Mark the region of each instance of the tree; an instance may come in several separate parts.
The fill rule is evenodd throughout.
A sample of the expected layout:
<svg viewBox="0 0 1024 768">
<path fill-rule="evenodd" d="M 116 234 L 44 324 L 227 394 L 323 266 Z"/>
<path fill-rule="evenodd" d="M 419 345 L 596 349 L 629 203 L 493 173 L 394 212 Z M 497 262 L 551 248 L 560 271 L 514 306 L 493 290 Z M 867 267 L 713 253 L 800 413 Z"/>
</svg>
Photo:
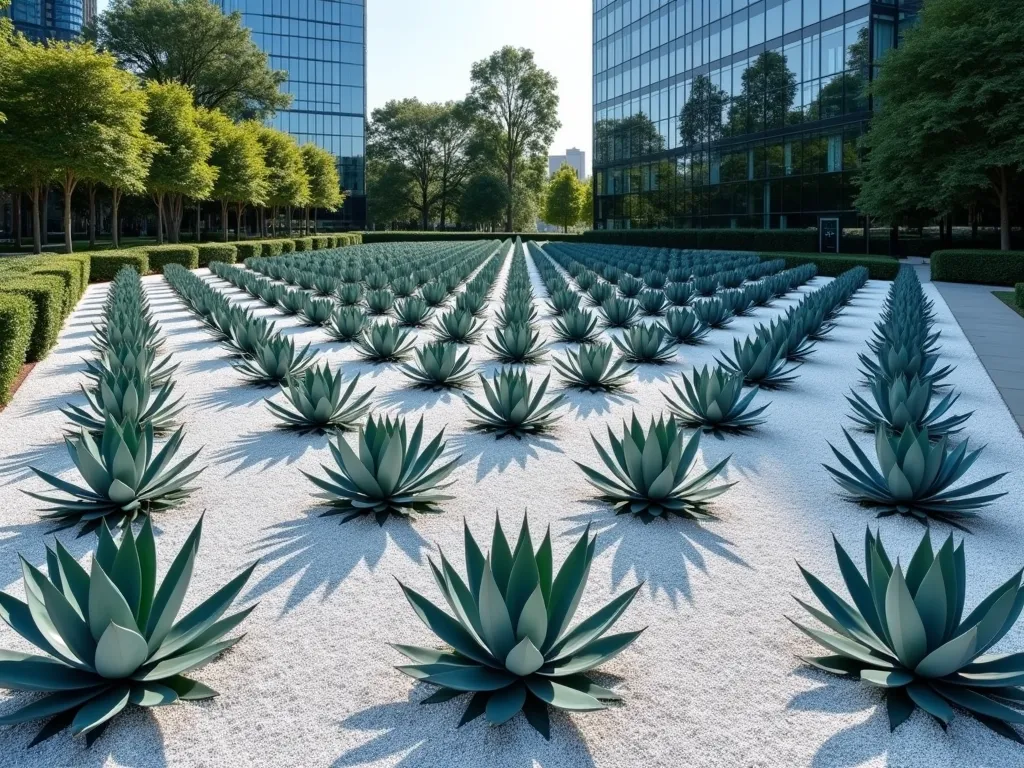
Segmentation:
<svg viewBox="0 0 1024 768">
<path fill-rule="evenodd" d="M 443 106 L 443 110 L 437 119 L 435 128 L 440 152 L 440 174 L 438 197 L 439 225 L 442 230 L 446 227 L 448 210 L 453 207 L 453 202 L 459 195 L 472 167 L 473 158 L 469 151 L 472 140 L 471 114 L 464 103 L 448 102 Z"/>
<path fill-rule="evenodd" d="M 742 73 L 741 92 L 729 109 L 729 124 L 733 134 L 763 131 L 784 126 L 788 122 L 797 91 L 796 75 L 789 69 L 784 55 L 776 51 L 767 51 L 760 54 L 751 66 Z"/>
<path fill-rule="evenodd" d="M 91 44 L 71 43 L 54 43 L 44 46 L 18 42 L 3 57 L 12 61 L 0 102 L 8 119 L 3 128 L 0 143 L 7 145 L 3 155 L 22 168 L 18 175 L 28 180 L 33 200 L 36 253 L 40 250 L 39 194 L 44 183 L 52 179 L 63 188 L 65 251 L 72 252 L 71 211 L 74 191 L 82 179 L 100 179 L 107 169 L 119 161 L 126 136 L 137 136 L 141 131 L 145 101 L 132 76 L 117 68 L 114 57 L 96 51 Z"/>
<path fill-rule="evenodd" d="M 479 173 L 468 179 L 460 199 L 459 218 L 461 223 L 478 227 L 489 226 L 493 227 L 507 207 L 510 196 L 509 191 L 503 179 L 491 173 Z"/>
<path fill-rule="evenodd" d="M 264 161 L 268 171 L 268 187 L 267 204 L 272 207 L 272 219 L 276 223 L 279 211 L 283 206 L 287 211 L 287 234 L 292 235 L 292 207 L 305 207 L 310 194 L 309 180 L 306 174 L 302 154 L 293 136 L 275 129 L 261 126 L 257 135 L 264 151 Z"/>
<path fill-rule="evenodd" d="M 366 165 L 367 205 L 367 222 L 376 226 L 389 227 L 398 222 L 409 222 L 416 216 L 409 203 L 410 197 L 410 182 L 403 166 L 397 163 L 390 163 L 368 156 Z"/>
<path fill-rule="evenodd" d="M 205 0 L 114 0 L 98 20 L 96 33 L 99 43 L 114 54 L 125 68 L 145 79 L 163 84 L 175 82 L 190 89 L 197 106 L 219 109 L 234 119 L 264 119 L 290 104 L 290 96 L 279 91 L 280 87 L 287 79 L 287 72 L 269 69 L 267 55 L 256 46 L 238 11 L 225 15 L 218 4 Z"/>
<path fill-rule="evenodd" d="M 232 202 L 236 205 L 237 238 L 242 239 L 242 215 L 247 204 L 265 205 L 268 190 L 267 169 L 264 160 L 263 148 L 258 138 L 260 126 L 252 122 L 234 123 L 225 115 L 218 110 L 201 110 L 200 123 L 209 135 L 213 150 L 209 162 L 216 170 L 216 178 L 209 196 L 221 202 L 223 239 L 226 243 L 229 236 L 229 207 Z"/>
<path fill-rule="evenodd" d="M 186 195 L 195 199 L 207 199 L 213 189 L 217 171 L 209 162 L 213 149 L 210 137 L 200 124 L 200 111 L 193 106 L 191 90 L 179 84 L 148 82 L 145 88 L 148 104 L 145 126 L 147 132 L 158 144 L 149 171 L 146 186 L 156 205 L 158 217 L 157 230 L 158 242 L 163 242 L 165 232 L 170 242 L 179 243 L 180 225 L 183 213 L 183 202 Z"/>
<path fill-rule="evenodd" d="M 584 196 L 583 203 L 581 207 L 581 214 L 578 223 L 587 228 L 592 228 L 594 220 L 594 178 L 589 178 L 583 181 L 584 187 Z"/>
<path fill-rule="evenodd" d="M 486 59 L 474 63 L 471 70 L 471 89 L 467 102 L 477 119 L 480 128 L 490 147 L 490 156 L 495 167 L 500 172 L 512 194 L 506 206 L 506 227 L 512 232 L 516 197 L 540 187 L 527 187 L 517 183 L 517 175 L 528 171 L 528 161 L 532 158 L 545 157 L 560 123 L 557 117 L 558 98 L 556 77 L 535 65 L 533 53 L 529 49 L 506 46 Z"/>
<path fill-rule="evenodd" d="M 694 78 L 690 94 L 680 114 L 679 127 L 680 136 L 683 146 L 690 147 L 699 144 L 707 144 L 718 141 L 723 137 L 723 112 L 730 99 L 727 93 L 713 84 L 708 76 L 702 74 Z"/>
<path fill-rule="evenodd" d="M 305 218 L 307 234 L 310 206 L 314 211 L 314 234 L 316 231 L 319 209 L 336 212 L 346 198 L 342 190 L 335 157 L 328 151 L 314 144 L 308 143 L 301 147 L 302 158 L 309 185 L 309 197 L 307 201 Z"/>
<path fill-rule="evenodd" d="M 1009 196 L 1024 165 L 1024 77 L 1024 5 L 1017 0 L 989 0 L 981 4 L 964 0 L 929 0 L 923 7 L 919 22 L 881 62 L 880 72 L 870 89 L 876 103 L 876 116 L 864 142 L 866 153 L 857 205 L 868 214 L 890 221 L 893 204 L 897 213 L 925 207 L 945 212 L 957 201 L 990 191 L 999 202 L 1001 249 L 1010 249 Z"/>
<path fill-rule="evenodd" d="M 577 177 L 575 169 L 564 163 L 549 181 L 544 201 L 543 214 L 544 221 L 550 224 L 563 227 L 564 232 L 579 222 L 583 216 L 587 198 L 587 186 Z"/>
</svg>

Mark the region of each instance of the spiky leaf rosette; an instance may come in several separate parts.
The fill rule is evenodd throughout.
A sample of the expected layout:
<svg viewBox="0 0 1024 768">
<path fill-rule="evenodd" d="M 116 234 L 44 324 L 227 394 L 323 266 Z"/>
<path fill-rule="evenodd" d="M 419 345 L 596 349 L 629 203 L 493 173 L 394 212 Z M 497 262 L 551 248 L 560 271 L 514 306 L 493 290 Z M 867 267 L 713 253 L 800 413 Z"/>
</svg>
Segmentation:
<svg viewBox="0 0 1024 768">
<path fill-rule="evenodd" d="M 954 369 L 950 366 L 938 367 L 938 356 L 934 354 L 927 354 L 918 349 L 906 347 L 894 347 L 887 344 L 881 347 L 874 358 L 860 353 L 859 358 L 862 365 L 861 372 L 866 382 L 870 384 L 874 379 L 883 378 L 893 380 L 901 376 L 916 377 L 923 381 L 927 380 L 935 387 L 939 387 Z"/>
<path fill-rule="evenodd" d="M 343 282 L 338 285 L 337 296 L 339 301 L 342 306 L 357 306 L 363 301 L 364 295 L 364 290 L 362 285 L 358 283 L 351 283 Z"/>
<path fill-rule="evenodd" d="M 645 285 L 642 280 L 632 276 L 625 276 L 618 281 L 618 289 L 619 293 L 622 297 L 627 299 L 634 298 L 640 294 L 644 289 Z"/>
<path fill-rule="evenodd" d="M 366 316 L 360 308 L 355 306 L 339 306 L 334 310 L 328 323 L 324 328 L 331 339 L 341 342 L 351 342 L 357 340 L 366 328 L 369 322 Z"/>
<path fill-rule="evenodd" d="M 388 290 L 386 289 L 370 290 L 366 296 L 367 313 L 374 316 L 380 316 L 389 314 L 393 309 L 395 302 L 395 296 Z"/>
<path fill-rule="evenodd" d="M 809 338 L 802 328 L 801 324 L 784 318 L 779 318 L 771 321 L 768 326 L 758 325 L 755 329 L 756 335 L 764 339 L 781 350 L 786 359 L 792 362 L 805 362 L 814 350 L 815 342 Z"/>
<path fill-rule="evenodd" d="M 399 366 L 401 372 L 413 381 L 415 387 L 436 390 L 465 387 L 472 377 L 468 349 L 461 350 L 452 342 L 431 342 L 414 350 L 416 364 L 403 364 Z"/>
<path fill-rule="evenodd" d="M 439 281 L 434 280 L 423 285 L 420 289 L 420 296 L 427 305 L 433 308 L 436 308 L 444 304 L 449 295 L 446 285 Z"/>
<path fill-rule="evenodd" d="M 450 484 L 442 484 L 458 464 L 461 456 L 437 465 L 446 447 L 443 430 L 423 448 L 423 418 L 408 438 L 405 420 L 400 417 L 392 421 L 390 417 L 375 418 L 370 416 L 365 427 L 360 427 L 357 439 L 358 455 L 340 434 L 330 446 L 335 466 L 321 465 L 328 477 L 324 479 L 303 472 L 322 492 L 316 495 L 327 500 L 332 508 L 322 516 L 345 515 L 340 522 L 344 523 L 363 515 L 373 515 L 380 526 L 390 515 L 413 516 L 418 513 L 439 513 L 438 503 L 454 498 L 438 492 Z"/>
<path fill-rule="evenodd" d="M 85 375 L 97 382 L 105 376 L 110 375 L 135 374 L 155 384 L 168 380 L 178 368 L 178 364 L 171 365 L 172 359 L 170 355 L 160 356 L 155 351 L 140 345 L 120 345 L 103 351 L 98 357 L 85 361 Z"/>
<path fill-rule="evenodd" d="M 664 315 L 666 309 L 669 305 L 667 300 L 663 292 L 659 290 L 646 290 L 639 295 L 638 299 L 642 312 L 646 316 L 654 316 L 659 317 Z"/>
<path fill-rule="evenodd" d="M 591 286 L 587 292 L 586 300 L 588 305 L 596 307 L 601 305 L 605 301 L 615 296 L 615 287 L 609 283 L 605 282 L 596 282 Z"/>
<path fill-rule="evenodd" d="M 44 508 L 44 518 L 58 523 L 57 531 L 82 523 L 81 536 L 96 529 L 103 520 L 116 527 L 132 522 L 137 516 L 176 506 L 194 490 L 187 485 L 202 471 L 186 472 L 200 451 L 195 452 L 176 464 L 171 464 L 184 438 L 183 431 L 180 427 L 154 456 L 154 430 L 152 424 L 141 425 L 128 419 L 119 425 L 108 415 L 99 443 L 85 430 L 77 437 L 65 437 L 66 448 L 87 486 L 82 487 L 32 467 L 32 471 L 52 486 L 71 498 L 63 498 L 27 491 L 28 495 L 54 506 Z"/>
<path fill-rule="evenodd" d="M 663 328 L 655 323 L 651 325 L 638 325 L 623 331 L 621 337 L 613 338 L 613 342 L 628 362 L 661 365 L 674 360 L 676 356 L 676 342 L 668 336 Z"/>
<path fill-rule="evenodd" d="M 45 694 L 0 717 L 0 725 L 13 725 L 49 718 L 30 745 L 36 745 L 68 727 L 73 735 L 85 735 L 89 746 L 101 735 L 109 722 L 129 704 L 146 707 L 213 698 L 217 692 L 185 674 L 209 662 L 239 641 L 241 636 L 224 639 L 250 614 L 255 605 L 224 617 L 252 573 L 255 563 L 176 622 L 190 583 L 199 546 L 202 520 L 196 525 L 157 589 L 157 556 L 151 521 L 147 518 L 136 541 L 128 525 L 118 543 L 104 524 L 100 526 L 98 545 L 87 572 L 58 540 L 47 552 L 47 574 L 21 559 L 27 603 L 0 592 L 0 618 L 41 653 L 31 654 L 0 650 L 0 688 Z"/>
<path fill-rule="evenodd" d="M 510 434 L 520 440 L 523 435 L 540 434 L 548 431 L 559 418 L 553 412 L 562 402 L 565 396 L 559 395 L 543 402 L 551 374 L 544 379 L 536 390 L 524 371 L 505 368 L 496 373 L 489 383 L 481 373 L 480 379 L 483 386 L 486 400 L 482 403 L 465 394 L 466 404 L 476 416 L 471 422 L 475 429 L 497 433 L 498 440 Z"/>
<path fill-rule="evenodd" d="M 687 306 L 691 301 L 695 293 L 692 283 L 688 282 L 672 282 L 664 287 L 664 293 L 667 300 L 672 306 L 679 307 Z"/>
<path fill-rule="evenodd" d="M 640 313 L 640 307 L 634 299 L 612 298 L 602 303 L 600 311 L 606 328 L 629 328 L 636 323 Z"/>
<path fill-rule="evenodd" d="M 548 303 L 549 308 L 552 314 L 556 316 L 560 316 L 570 311 L 579 310 L 580 306 L 580 296 L 573 291 L 566 289 L 552 291 Z"/>
<path fill-rule="evenodd" d="M 927 524 L 930 519 L 935 519 L 969 532 L 963 521 L 977 516 L 976 511 L 985 507 L 1006 493 L 971 495 L 992 485 L 1005 476 L 1005 472 L 956 488 L 951 488 L 970 468 L 983 450 L 968 451 L 968 441 L 964 441 L 951 451 L 946 435 L 933 445 L 927 428 L 917 430 L 909 424 L 899 436 L 890 436 L 884 426 L 877 427 L 875 436 L 876 467 L 846 431 L 843 431 L 858 463 L 853 462 L 830 444 L 832 450 L 846 472 L 825 465 L 825 469 L 853 498 L 866 506 L 879 508 L 879 517 L 900 514 Z"/>
<path fill-rule="evenodd" d="M 546 345 L 541 342 L 539 331 L 526 324 L 514 324 L 504 328 L 497 328 L 492 336 L 485 338 L 485 345 L 501 363 L 519 363 L 532 364 L 543 358 L 546 352 Z"/>
<path fill-rule="evenodd" d="M 489 554 L 486 558 L 466 526 L 465 533 L 466 577 L 465 581 L 441 553 L 440 566 L 429 560 L 434 579 L 455 615 L 449 615 L 411 588 L 399 583 L 418 617 L 446 646 L 442 649 L 405 645 L 392 646 L 412 662 L 397 669 L 415 679 L 440 688 L 422 703 L 443 702 L 467 692 L 472 695 L 459 726 L 483 715 L 496 726 L 522 712 L 531 726 L 548 739 L 550 734 L 548 707 L 578 712 L 604 709 L 604 701 L 621 699 L 617 694 L 594 683 L 587 674 L 628 647 L 644 630 L 606 635 L 629 605 L 642 585 L 630 589 L 569 630 L 585 586 L 595 550 L 596 537 L 591 539 L 588 530 L 580 537 L 556 574 L 553 567 L 550 530 L 535 552 L 526 518 L 514 549 L 508 543 L 497 520 Z"/>
<path fill-rule="evenodd" d="M 171 402 L 174 384 L 169 378 L 155 385 L 136 370 L 123 370 L 118 373 L 103 370 L 93 390 L 81 387 L 87 401 L 87 409 L 71 404 L 61 411 L 77 426 L 93 433 L 101 433 L 105 426 L 108 413 L 115 422 L 122 423 L 128 421 L 144 425 L 150 423 L 158 434 L 172 428 L 176 416 L 183 410 L 180 399 Z"/>
<path fill-rule="evenodd" d="M 225 345 L 236 354 L 246 356 L 252 354 L 258 346 L 267 342 L 272 336 L 276 335 L 276 328 L 275 324 L 265 319 L 246 314 L 241 316 L 231 323 L 228 329 L 228 336 L 225 340 Z"/>
<path fill-rule="evenodd" d="M 703 325 L 692 310 L 683 308 L 669 309 L 660 324 L 669 338 L 673 339 L 676 343 L 693 345 L 700 344 L 709 333 L 710 329 Z M 670 285 L 681 285 L 676 282 Z"/>
<path fill-rule="evenodd" d="M 358 374 L 344 387 L 341 373 L 334 374 L 326 363 L 321 366 L 310 367 L 298 377 L 288 377 L 282 385 L 282 391 L 292 408 L 285 407 L 266 398 L 267 407 L 276 415 L 281 418 L 286 428 L 322 433 L 328 429 L 351 430 L 369 410 L 368 401 L 373 392 L 373 388 L 357 397 L 352 396 L 360 379 Z"/>
<path fill-rule="evenodd" d="M 716 486 L 710 484 L 726 467 L 729 457 L 694 477 L 689 477 L 695 463 L 700 441 L 700 431 L 694 432 L 688 441 L 674 418 L 653 420 L 645 433 L 634 412 L 630 425 L 624 423 L 622 439 L 617 438 L 609 426 L 608 435 L 611 446 L 611 454 L 591 435 L 597 450 L 610 475 L 577 462 L 591 484 L 601 492 L 600 499 L 614 505 L 618 514 L 637 514 L 645 524 L 656 518 L 666 518 L 671 514 L 699 520 L 715 517 L 706 508 L 707 502 L 728 490 L 734 483 Z"/>
<path fill-rule="evenodd" d="M 910 425 L 917 429 L 927 428 L 930 436 L 936 438 L 959 431 L 962 426 L 974 412 L 943 418 L 959 398 L 959 394 L 947 393 L 934 407 L 930 407 L 933 389 L 931 382 L 902 376 L 892 381 L 881 377 L 872 382 L 871 391 L 876 405 L 872 405 L 854 391 L 847 399 L 854 411 L 850 417 L 862 428 L 873 432 L 880 424 L 893 432 L 900 433 Z"/>
<path fill-rule="evenodd" d="M 523 324 L 531 325 L 537 321 L 538 316 L 531 298 L 527 296 L 523 300 L 515 301 L 506 301 L 502 308 L 498 310 L 495 319 L 496 325 L 502 329 L 512 325 Z"/>
<path fill-rule="evenodd" d="M 590 392 L 603 391 L 608 392 L 618 390 L 625 386 L 636 369 L 635 366 L 624 368 L 625 360 L 621 357 L 612 362 L 613 348 L 611 344 L 600 343 L 596 344 L 582 344 L 576 352 L 567 348 L 565 358 L 553 357 L 553 367 L 565 379 L 568 386 Z"/>
<path fill-rule="evenodd" d="M 315 354 L 310 351 L 310 344 L 306 344 L 303 348 L 297 350 L 291 338 L 278 335 L 274 335 L 268 339 L 266 343 L 258 346 L 252 355 L 234 364 L 234 368 L 250 383 L 259 386 L 272 386 L 284 382 L 288 377 L 300 375 L 315 362 Z"/>
<path fill-rule="evenodd" d="M 797 602 L 831 631 L 821 630 L 793 621 L 799 629 L 829 651 L 829 655 L 803 658 L 805 662 L 829 673 L 856 677 L 884 691 L 891 731 L 907 720 L 918 706 L 946 728 L 959 707 L 998 734 L 1024 744 L 1013 724 L 1024 723 L 1024 654 L 986 654 L 1014 626 L 1024 604 L 1020 570 L 986 598 L 964 619 L 967 576 L 963 541 L 955 545 L 951 534 L 935 553 L 927 530 L 904 572 L 898 561 L 894 566 L 880 539 L 867 530 L 864 575 L 837 540 L 833 539 L 840 568 L 852 605 L 803 568 L 801 572 L 824 611 L 797 598 Z"/>
<path fill-rule="evenodd" d="M 395 362 L 405 361 L 412 349 L 415 341 L 409 329 L 400 327 L 390 322 L 375 323 L 366 328 L 363 333 L 355 342 L 363 359 L 374 363 Z"/>
<path fill-rule="evenodd" d="M 297 315 L 302 311 L 306 295 L 303 291 L 297 290 L 286 290 L 278 299 L 277 305 L 283 314 L 288 315 Z"/>
<path fill-rule="evenodd" d="M 764 420 L 758 418 L 769 404 L 750 410 L 750 406 L 758 391 L 756 387 L 743 395 L 743 376 L 728 373 L 717 366 L 694 369 L 690 377 L 682 376 L 683 390 L 672 380 L 675 399 L 664 393 L 671 412 L 686 426 L 699 427 L 707 431 L 741 432 L 762 424 Z"/>
<path fill-rule="evenodd" d="M 467 311 L 476 317 L 483 315 L 487 306 L 488 297 L 486 292 L 468 289 L 457 295 L 456 299 L 455 308 L 459 310 Z"/>
<path fill-rule="evenodd" d="M 299 315 L 302 320 L 304 325 L 311 326 L 321 326 L 326 324 L 330 319 L 335 307 L 333 300 L 322 298 L 315 298 L 306 294 L 303 302 L 303 306 Z"/>
<path fill-rule="evenodd" d="M 716 297 L 694 302 L 692 306 L 699 320 L 707 327 L 717 329 L 723 328 L 732 322 L 734 315 L 721 299 Z"/>
<path fill-rule="evenodd" d="M 551 328 L 557 341 L 568 343 L 575 343 L 586 344 L 596 342 L 600 337 L 597 320 L 593 313 L 588 310 L 568 310 L 555 320 Z"/>
<path fill-rule="evenodd" d="M 400 325 L 406 327 L 422 327 L 430 318 L 433 315 L 434 311 L 425 301 L 417 297 L 409 297 L 397 302 L 395 308 L 395 314 Z"/>
<path fill-rule="evenodd" d="M 723 352 L 721 359 L 715 358 L 725 371 L 742 376 L 745 384 L 770 389 L 786 387 L 796 380 L 794 373 L 799 364 L 787 364 L 783 350 L 774 346 L 770 341 L 756 335 L 741 342 L 734 338 L 734 351 L 732 357 Z"/>
<path fill-rule="evenodd" d="M 470 311 L 463 309 L 454 309 L 443 314 L 438 318 L 433 330 L 438 341 L 465 344 L 474 343 L 479 337 L 484 325 L 484 321 L 477 318 Z"/>
</svg>

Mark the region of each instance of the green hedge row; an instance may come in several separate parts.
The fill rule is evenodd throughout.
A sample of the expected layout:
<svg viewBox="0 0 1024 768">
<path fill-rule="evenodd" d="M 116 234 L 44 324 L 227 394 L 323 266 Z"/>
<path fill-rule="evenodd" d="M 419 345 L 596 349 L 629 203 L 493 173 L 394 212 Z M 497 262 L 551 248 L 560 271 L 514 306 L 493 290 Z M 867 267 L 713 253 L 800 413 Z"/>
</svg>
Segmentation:
<svg viewBox="0 0 1024 768">
<path fill-rule="evenodd" d="M 758 254 L 762 261 L 784 258 L 787 269 L 807 263 L 813 263 L 817 265 L 819 276 L 835 277 L 854 267 L 861 266 L 867 267 L 870 279 L 883 280 L 894 280 L 901 266 L 899 261 L 893 258 L 876 256 L 860 256 L 837 254 L 815 254 L 766 252 Z"/>
<path fill-rule="evenodd" d="M 149 270 L 155 273 L 162 272 L 164 266 L 168 264 L 177 264 L 188 269 L 197 269 L 199 265 L 199 251 L 197 245 L 173 244 L 150 246 L 141 246 L 131 249 L 145 254 L 148 260 Z"/>
<path fill-rule="evenodd" d="M 524 240 L 541 241 L 580 241 L 581 236 L 576 234 L 525 232 L 517 233 L 495 232 L 433 231 L 375 231 L 361 233 L 361 243 L 368 243 L 406 242 L 415 241 L 462 241 L 497 240 L 513 239 L 518 236 Z"/>
<path fill-rule="evenodd" d="M 11 397 L 11 388 L 25 360 L 32 336 L 36 318 L 35 307 L 31 300 L 21 295 L 0 293 L 0 405 L 6 405 Z"/>
<path fill-rule="evenodd" d="M 1024 309 L 1024 282 L 1015 284 L 1014 291 L 1015 302 L 1018 308 Z"/>
<path fill-rule="evenodd" d="M 1020 282 L 1024 282 L 1024 251 L 943 250 L 933 253 L 931 259 L 931 278 L 937 281 L 984 284 L 988 285 L 1013 286 Z"/>
<path fill-rule="evenodd" d="M 594 230 L 583 233 L 579 238 L 586 242 L 668 248 L 765 252 L 769 251 L 809 253 L 818 251 L 818 234 L 816 230 L 715 229 L 666 229 L 648 230 L 630 229 L 626 230 Z"/>
<path fill-rule="evenodd" d="M 236 244 L 232 243 L 204 243 L 197 246 L 199 262 L 199 267 L 208 267 L 212 262 L 216 261 L 229 264 L 235 264 L 238 260 L 238 252 Z"/>
<path fill-rule="evenodd" d="M 111 281 L 120 269 L 125 266 L 133 267 L 140 275 L 148 274 L 150 267 L 148 256 L 142 250 L 128 249 L 123 250 L 99 252 L 91 254 L 92 272 L 92 280 L 99 282 Z"/>
</svg>

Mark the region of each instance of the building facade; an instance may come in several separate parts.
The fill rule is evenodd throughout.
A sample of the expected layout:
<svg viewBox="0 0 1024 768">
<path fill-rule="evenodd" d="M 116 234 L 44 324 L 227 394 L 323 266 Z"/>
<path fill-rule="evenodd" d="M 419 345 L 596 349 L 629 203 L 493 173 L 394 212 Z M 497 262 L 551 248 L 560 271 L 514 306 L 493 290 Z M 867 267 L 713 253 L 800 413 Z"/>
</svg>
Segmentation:
<svg viewBox="0 0 1024 768">
<path fill-rule="evenodd" d="M 337 229 L 363 229 L 366 221 L 365 170 L 366 59 L 366 12 L 364 0 L 221 0 L 225 13 L 239 11 L 256 44 L 269 55 L 271 68 L 288 71 L 289 77 L 282 89 L 293 97 L 290 107 L 277 113 L 269 124 L 293 135 L 300 143 L 313 142 L 336 156 L 343 189 L 349 195 L 342 209 L 328 218 Z"/>
<path fill-rule="evenodd" d="M 922 0 L 594 0 L 594 167 L 596 228 L 676 227 L 727 228 L 816 228 L 822 218 L 838 219 L 841 227 L 864 226 L 853 205 L 859 159 L 858 142 L 870 118 L 872 105 L 866 89 L 882 55 L 898 43 L 900 28 L 914 21 Z"/>
<path fill-rule="evenodd" d="M 83 24 L 90 20 L 95 13 L 95 0 L 13 0 L 8 11 L 16 30 L 32 40 L 75 40 L 81 35 Z"/>
<path fill-rule="evenodd" d="M 567 164 L 575 170 L 577 178 L 581 180 L 586 178 L 585 152 L 575 147 L 567 150 L 565 154 L 561 155 L 549 155 L 549 177 L 555 174 L 563 164 Z"/>
</svg>

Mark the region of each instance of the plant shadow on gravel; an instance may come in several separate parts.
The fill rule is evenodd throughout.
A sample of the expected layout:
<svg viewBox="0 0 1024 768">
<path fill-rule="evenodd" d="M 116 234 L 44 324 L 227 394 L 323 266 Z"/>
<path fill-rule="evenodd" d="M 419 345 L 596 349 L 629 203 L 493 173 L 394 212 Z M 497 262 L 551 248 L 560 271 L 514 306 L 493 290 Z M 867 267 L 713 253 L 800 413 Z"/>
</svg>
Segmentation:
<svg viewBox="0 0 1024 768">
<path fill-rule="evenodd" d="M 732 550 L 733 543 L 710 530 L 714 522 L 702 523 L 673 516 L 666 520 L 655 520 L 646 525 L 631 514 L 617 515 L 601 502 L 586 502 L 602 512 L 598 516 L 591 512 L 569 516 L 566 520 L 574 525 L 562 535 L 569 538 L 579 537 L 589 524 L 592 535 L 597 535 L 597 555 L 615 547 L 612 563 L 612 586 L 617 588 L 630 573 L 647 585 L 653 595 L 662 590 L 675 606 L 680 596 L 692 603 L 690 576 L 691 567 L 706 574 L 708 569 L 707 557 L 716 557 L 749 569 L 750 565 Z M 652 559 L 651 552 L 659 552 L 660 559 Z"/>
<path fill-rule="evenodd" d="M 298 576 L 282 608 L 282 614 L 289 613 L 322 588 L 322 600 L 327 600 L 354 569 L 364 562 L 372 572 L 385 553 L 390 540 L 415 563 L 422 565 L 424 552 L 431 544 L 415 530 L 413 522 L 392 517 L 380 527 L 371 516 L 356 519 L 342 525 L 337 517 L 321 517 L 329 508 L 320 506 L 306 510 L 302 518 L 279 522 L 265 529 L 267 533 L 254 545 L 251 554 L 261 559 L 262 569 L 271 568 L 251 587 L 245 601 L 256 600 Z"/>
<path fill-rule="evenodd" d="M 33 445 L 24 451 L 0 458 L 0 485 L 7 485 L 23 481 L 35 476 L 29 466 L 33 466 L 52 474 L 59 475 L 74 466 L 62 439 L 55 439 L 53 442 Z"/>
<path fill-rule="evenodd" d="M 225 464 L 238 463 L 226 474 L 230 476 L 257 466 L 265 470 L 282 463 L 292 465 L 310 450 L 322 450 L 327 448 L 330 435 L 327 433 L 320 435 L 313 433 L 304 435 L 286 430 L 270 428 L 242 435 L 230 445 L 217 450 L 213 455 L 214 461 Z"/>
<path fill-rule="evenodd" d="M 639 402 L 635 396 L 628 391 L 628 384 L 626 390 L 615 392 L 587 392 L 571 387 L 559 388 L 558 392 L 564 395 L 564 400 L 568 405 L 569 412 L 574 413 L 578 420 L 583 420 L 595 415 L 601 416 L 610 413 L 613 406 L 621 406 L 628 403 L 636 404 Z"/>
<path fill-rule="evenodd" d="M 159 724 L 159 712 L 129 705 L 112 721 L 91 747 L 86 747 L 85 737 L 72 737 L 67 730 L 32 748 L 27 747 L 39 729 L 38 721 L 0 729 L 0 752 L 4 757 L 2 763 L 41 766 L 73 766 L 83 768 L 117 765 L 134 766 L 145 765 L 149 768 L 159 768 L 168 765 L 164 751 L 165 738 Z M 175 706 L 218 706 L 207 702 L 192 702 Z M 0 715 L 14 708 L 3 706 Z"/>
<path fill-rule="evenodd" d="M 469 464 L 478 459 L 477 476 L 478 482 L 484 479 L 494 471 L 501 473 L 508 469 L 513 463 L 525 470 L 531 459 L 541 460 L 544 453 L 564 453 L 555 440 L 556 435 L 525 436 L 520 439 L 510 436 L 497 441 L 494 434 L 483 432 L 454 434 L 448 442 L 450 454 L 463 456 L 459 466 Z M 557 430 L 561 424 L 556 424 L 554 429 Z"/>
<path fill-rule="evenodd" d="M 455 398 L 461 398 L 457 390 L 441 390 L 417 389 L 409 387 L 390 392 L 376 399 L 380 407 L 384 409 L 392 409 L 403 415 L 423 411 L 428 411 L 435 406 L 451 404 Z"/>
<path fill-rule="evenodd" d="M 459 697 L 443 703 L 421 706 L 419 702 L 437 689 L 433 686 L 418 684 L 411 689 L 408 701 L 378 705 L 356 712 L 338 724 L 346 730 L 364 732 L 373 737 L 340 756 L 332 765 L 336 768 L 386 762 L 399 768 L 420 768 L 424 766 L 488 766 L 492 768 L 533 768 L 537 765 L 593 768 L 595 762 L 581 733 L 571 717 L 558 710 L 550 710 L 551 740 L 547 741 L 519 716 L 499 727 L 489 726 L 483 717 L 457 729 L 467 697 Z M 581 715 L 600 719 L 602 712 Z"/>
</svg>

